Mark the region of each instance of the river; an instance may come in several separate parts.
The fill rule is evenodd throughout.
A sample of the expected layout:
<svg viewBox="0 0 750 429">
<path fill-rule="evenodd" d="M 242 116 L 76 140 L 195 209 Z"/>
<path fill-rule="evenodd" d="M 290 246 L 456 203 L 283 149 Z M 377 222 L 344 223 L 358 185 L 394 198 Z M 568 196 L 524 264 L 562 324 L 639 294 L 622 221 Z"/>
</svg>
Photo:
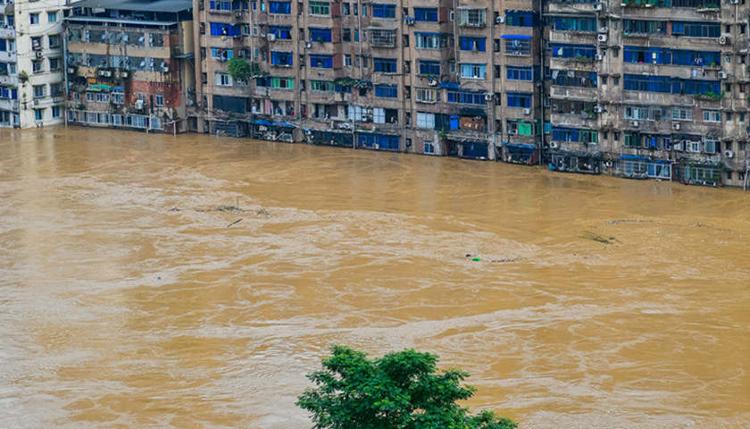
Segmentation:
<svg viewBox="0 0 750 429">
<path fill-rule="evenodd" d="M 186 135 L 176 137 L 100 130 L 54 128 L 20 132 L 0 129 L 0 428 L 222 428 L 309 429 L 308 417 L 293 404 L 307 384 L 304 374 L 316 368 L 332 343 L 350 344 L 377 355 L 409 346 L 439 354 L 443 365 L 467 369 L 479 393 L 466 404 L 475 409 L 490 408 L 520 421 L 523 428 L 750 428 L 750 194 L 734 189 L 710 189 L 670 183 L 560 174 L 507 164 Z"/>
</svg>

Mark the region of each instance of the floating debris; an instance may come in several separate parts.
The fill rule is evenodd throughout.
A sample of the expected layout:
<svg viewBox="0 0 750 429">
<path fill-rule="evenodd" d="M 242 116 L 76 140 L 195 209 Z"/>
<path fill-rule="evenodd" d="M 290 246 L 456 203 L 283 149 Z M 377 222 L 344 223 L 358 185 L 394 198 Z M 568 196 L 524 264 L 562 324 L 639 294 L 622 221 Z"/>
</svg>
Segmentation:
<svg viewBox="0 0 750 429">
<path fill-rule="evenodd" d="M 585 231 L 582 238 L 587 239 L 598 242 L 604 244 L 608 244 L 606 245 L 613 244 L 619 242 L 615 237 L 606 237 L 595 233 L 590 231 Z"/>
<path fill-rule="evenodd" d="M 243 220 L 241 217 L 240 219 L 238 219 L 231 223 L 227 225 L 227 229 L 228 228 L 232 226 L 237 224 Z"/>
</svg>

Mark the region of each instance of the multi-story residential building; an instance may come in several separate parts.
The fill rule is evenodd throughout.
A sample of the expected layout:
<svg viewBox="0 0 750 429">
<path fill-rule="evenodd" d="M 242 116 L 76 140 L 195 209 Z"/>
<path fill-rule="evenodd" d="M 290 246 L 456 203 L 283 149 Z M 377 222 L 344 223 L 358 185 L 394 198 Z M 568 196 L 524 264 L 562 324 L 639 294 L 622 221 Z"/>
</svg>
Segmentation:
<svg viewBox="0 0 750 429">
<path fill-rule="evenodd" d="M 17 127 L 26 128 L 62 123 L 64 98 L 63 76 L 62 23 L 67 8 L 65 0 L 0 0 L 0 127 Z"/>
<path fill-rule="evenodd" d="M 66 56 L 67 107 L 66 118 L 68 123 L 90 126 L 109 127 L 176 133 L 188 130 L 187 109 L 195 100 L 193 53 L 193 36 L 192 5 L 190 0 L 157 0 L 148 2 L 135 0 L 84 0 L 73 5 L 65 26 Z"/>
<path fill-rule="evenodd" d="M 548 73 L 551 133 L 547 138 L 547 157 L 552 167 L 560 170 L 597 173 L 601 171 L 626 177 L 672 179 L 687 183 L 741 185 L 745 183 L 747 171 L 748 102 L 750 78 L 748 70 L 748 5 L 742 0 L 552 0 L 546 4 Z"/>
<path fill-rule="evenodd" d="M 379 0 L 375 1 L 195 0 L 195 21 L 200 24 L 195 45 L 200 46 L 200 61 L 196 61 L 196 89 L 205 96 L 199 102 L 205 121 L 195 120 L 200 131 L 292 141 L 307 140 L 313 143 L 489 159 L 500 155 L 511 163 L 536 161 L 540 111 L 540 57 L 537 43 L 539 6 L 533 0 L 439 0 Z M 243 62 L 253 77 L 239 81 L 229 69 Z"/>
</svg>

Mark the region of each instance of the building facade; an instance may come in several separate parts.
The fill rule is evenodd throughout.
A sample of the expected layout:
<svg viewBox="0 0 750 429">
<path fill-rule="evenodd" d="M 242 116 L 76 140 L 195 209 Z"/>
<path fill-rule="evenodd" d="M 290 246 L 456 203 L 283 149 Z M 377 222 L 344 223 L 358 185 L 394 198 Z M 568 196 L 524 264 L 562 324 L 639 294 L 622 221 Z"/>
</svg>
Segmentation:
<svg viewBox="0 0 750 429">
<path fill-rule="evenodd" d="M 66 44 L 67 122 L 72 124 L 175 133 L 187 131 L 187 110 L 195 101 L 193 54 L 193 36 L 192 5 L 190 0 L 157 0 L 153 2 L 105 0 L 85 0 L 74 4 L 66 21 L 65 38 Z"/>
<path fill-rule="evenodd" d="M 547 51 L 549 65 L 547 91 L 549 95 L 551 131 L 547 137 L 548 157 L 551 167 L 559 170 L 594 173 L 603 172 L 625 177 L 676 180 L 691 184 L 741 186 L 746 184 L 747 172 L 748 98 L 750 94 L 748 66 L 748 6 L 744 0 L 550 0 L 545 7 Z"/>
<path fill-rule="evenodd" d="M 63 121 L 64 100 L 62 24 L 67 8 L 65 0 L 0 0 L 0 127 L 16 127 L 27 128 L 58 124 Z"/>
<path fill-rule="evenodd" d="M 538 156 L 540 105 L 539 7 L 531 0 L 352 1 L 258 1 L 200 0 L 195 2 L 196 46 L 200 46 L 196 71 L 198 91 L 203 94 L 195 122 L 201 132 L 417 153 L 528 162 Z M 252 71 L 250 79 L 236 80 L 229 69 L 240 62 Z"/>
</svg>

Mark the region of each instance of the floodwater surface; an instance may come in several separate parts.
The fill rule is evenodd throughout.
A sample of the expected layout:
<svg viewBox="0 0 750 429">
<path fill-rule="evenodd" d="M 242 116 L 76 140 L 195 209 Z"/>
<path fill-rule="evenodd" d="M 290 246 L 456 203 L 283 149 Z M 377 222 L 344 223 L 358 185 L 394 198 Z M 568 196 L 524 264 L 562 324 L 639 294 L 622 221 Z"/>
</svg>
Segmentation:
<svg viewBox="0 0 750 429">
<path fill-rule="evenodd" d="M 749 428 L 750 417 L 750 194 L 738 190 L 689 187 L 672 183 L 559 174 L 513 165 L 188 135 L 178 137 L 80 129 L 54 128 L 21 132 L 0 130 L 0 428 L 226 428 L 307 429 L 311 423 L 293 402 L 307 384 L 304 374 L 316 368 L 332 343 L 350 344 L 376 355 L 409 347 L 440 354 L 442 366 L 466 368 L 479 393 L 466 404 L 474 409 L 489 408 L 520 421 L 523 428 Z"/>
</svg>

